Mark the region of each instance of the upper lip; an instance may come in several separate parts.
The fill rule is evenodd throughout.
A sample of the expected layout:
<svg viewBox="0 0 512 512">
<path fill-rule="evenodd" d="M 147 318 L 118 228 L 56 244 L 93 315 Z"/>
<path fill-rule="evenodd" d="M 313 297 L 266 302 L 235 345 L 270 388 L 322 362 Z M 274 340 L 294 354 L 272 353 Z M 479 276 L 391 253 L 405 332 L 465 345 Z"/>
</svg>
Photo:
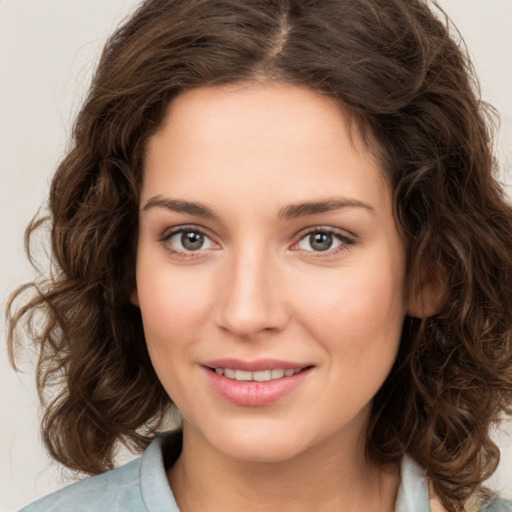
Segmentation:
<svg viewBox="0 0 512 512">
<path fill-rule="evenodd" d="M 224 358 L 202 362 L 202 365 L 211 369 L 218 368 L 226 368 L 238 370 L 253 371 L 251 372 L 276 369 L 292 369 L 296 370 L 311 366 L 311 364 L 273 359 L 243 360 L 231 358 Z"/>
</svg>

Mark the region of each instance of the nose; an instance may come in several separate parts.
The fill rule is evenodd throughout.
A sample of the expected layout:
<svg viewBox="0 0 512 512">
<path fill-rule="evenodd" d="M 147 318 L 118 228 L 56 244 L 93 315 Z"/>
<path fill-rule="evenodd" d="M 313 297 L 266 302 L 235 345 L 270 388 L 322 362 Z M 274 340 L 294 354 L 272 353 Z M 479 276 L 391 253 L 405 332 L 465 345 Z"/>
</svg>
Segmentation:
<svg viewBox="0 0 512 512">
<path fill-rule="evenodd" d="M 236 255 L 226 262 L 226 266 L 219 278 L 217 309 L 217 325 L 222 329 L 228 331 L 237 337 L 243 339 L 249 339 L 264 332 L 279 332 L 288 324 L 289 313 L 279 266 L 272 258 L 252 250 Z"/>
</svg>

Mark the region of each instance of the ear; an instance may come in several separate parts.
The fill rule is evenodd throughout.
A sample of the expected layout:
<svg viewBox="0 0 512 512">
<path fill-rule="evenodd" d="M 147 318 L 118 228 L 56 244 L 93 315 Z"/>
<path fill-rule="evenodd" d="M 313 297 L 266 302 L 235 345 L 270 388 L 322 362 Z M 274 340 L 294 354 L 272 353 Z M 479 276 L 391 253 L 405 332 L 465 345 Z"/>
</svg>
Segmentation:
<svg viewBox="0 0 512 512">
<path fill-rule="evenodd" d="M 138 295 L 137 290 L 135 287 L 131 292 L 130 295 L 130 302 L 134 305 L 138 307 L 140 307 Z"/>
<path fill-rule="evenodd" d="M 423 271 L 419 274 L 419 281 L 413 284 L 408 301 L 407 314 L 410 316 L 422 319 L 430 317 L 438 313 L 443 306 L 446 289 L 446 283 L 445 279 L 438 275 L 437 276 L 429 275 Z"/>
</svg>

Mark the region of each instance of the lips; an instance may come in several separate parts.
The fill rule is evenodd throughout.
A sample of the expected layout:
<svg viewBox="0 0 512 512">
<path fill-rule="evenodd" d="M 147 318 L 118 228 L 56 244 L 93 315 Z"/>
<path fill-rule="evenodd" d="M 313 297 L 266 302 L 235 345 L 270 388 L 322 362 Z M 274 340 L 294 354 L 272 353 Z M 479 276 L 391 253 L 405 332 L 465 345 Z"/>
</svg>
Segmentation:
<svg viewBox="0 0 512 512">
<path fill-rule="evenodd" d="M 215 392 L 228 401 L 237 405 L 253 407 L 267 405 L 279 400 L 293 391 L 303 383 L 313 369 L 313 365 L 292 362 L 272 360 L 245 361 L 229 359 L 206 362 L 202 365 L 206 373 L 209 382 Z"/>
<path fill-rule="evenodd" d="M 269 369 L 251 372 L 251 371 L 228 368 L 215 368 L 215 372 L 219 375 L 223 375 L 227 378 L 239 381 L 254 381 L 261 382 L 279 379 L 286 377 L 290 377 L 299 372 L 303 369 L 282 369 L 284 368 Z"/>
</svg>

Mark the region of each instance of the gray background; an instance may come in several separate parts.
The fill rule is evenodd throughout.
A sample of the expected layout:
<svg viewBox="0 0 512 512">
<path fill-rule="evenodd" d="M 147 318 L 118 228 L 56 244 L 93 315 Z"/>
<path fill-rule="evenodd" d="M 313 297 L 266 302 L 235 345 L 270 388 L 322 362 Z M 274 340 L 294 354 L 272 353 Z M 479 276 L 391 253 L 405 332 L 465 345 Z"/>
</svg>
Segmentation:
<svg viewBox="0 0 512 512">
<path fill-rule="evenodd" d="M 80 105 L 100 50 L 107 36 L 138 1 L 131 0 L 0 0 L 0 247 L 0 306 L 3 310 L 6 298 L 12 289 L 33 276 L 23 252 L 23 231 L 27 223 L 46 197 L 49 182 L 56 165 L 64 154 L 74 116 Z M 8 364 L 4 348 L 0 352 L 0 400 L 1 422 L 0 453 L 0 512 L 13 510 L 69 482 L 71 477 L 47 459 L 39 439 L 38 405 L 29 353 L 22 367 L 24 374 L 15 374 Z M 466 40 L 481 80 L 483 97 L 497 107 L 502 117 L 497 149 L 505 182 L 512 183 L 507 171 L 512 165 L 512 0 L 440 0 L 440 4 L 453 19 Z M 496 437 L 502 449 L 503 457 L 498 473 L 490 483 L 512 498 L 512 421 Z M 2 324 L 0 338 L 4 347 L 5 332 Z M 126 460 L 130 456 L 122 453 L 119 460 Z"/>
</svg>

